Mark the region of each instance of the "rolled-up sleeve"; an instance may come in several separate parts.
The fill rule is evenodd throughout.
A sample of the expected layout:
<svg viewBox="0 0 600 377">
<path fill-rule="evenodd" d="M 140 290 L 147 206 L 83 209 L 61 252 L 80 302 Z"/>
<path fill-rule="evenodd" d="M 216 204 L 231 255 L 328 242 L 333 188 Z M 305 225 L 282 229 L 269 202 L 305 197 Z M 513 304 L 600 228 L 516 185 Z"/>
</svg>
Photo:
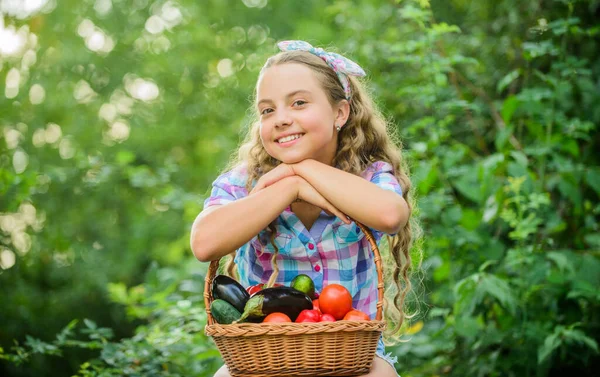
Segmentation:
<svg viewBox="0 0 600 377">
<path fill-rule="evenodd" d="M 378 161 L 372 165 L 373 172 L 370 178 L 370 181 L 380 187 L 386 190 L 394 191 L 400 195 L 402 195 L 402 189 L 397 179 L 394 174 L 392 165 L 386 162 Z"/>
<path fill-rule="evenodd" d="M 236 168 L 221 175 L 213 182 L 210 196 L 204 201 L 204 209 L 205 209 L 211 206 L 219 205 L 223 205 L 244 197 L 248 195 L 245 185 L 247 175 L 245 169 L 241 168 Z"/>
</svg>

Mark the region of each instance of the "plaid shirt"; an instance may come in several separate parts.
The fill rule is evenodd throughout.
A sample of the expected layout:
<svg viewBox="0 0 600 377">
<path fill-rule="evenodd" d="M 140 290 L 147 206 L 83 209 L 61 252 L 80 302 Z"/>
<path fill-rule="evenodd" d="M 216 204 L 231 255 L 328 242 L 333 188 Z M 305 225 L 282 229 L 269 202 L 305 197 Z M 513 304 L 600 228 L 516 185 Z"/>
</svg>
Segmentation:
<svg viewBox="0 0 600 377">
<path fill-rule="evenodd" d="M 277 261 L 279 272 L 276 282 L 288 285 L 295 276 L 304 273 L 313 279 L 316 291 L 320 292 L 325 285 L 336 283 L 345 286 L 353 295 L 353 307 L 368 314 L 374 319 L 376 313 L 377 287 L 377 273 L 369 243 L 361 230 L 355 223 L 345 224 L 337 217 L 327 215 L 323 210 L 309 231 L 288 206 L 275 220 L 276 234 L 274 241 L 279 250 Z M 268 281 L 272 273 L 271 258 L 274 251 L 267 229 L 263 231 L 237 250 L 235 258 L 241 283 L 244 287 Z M 240 166 L 219 176 L 213 183 L 211 195 L 204 203 L 204 208 L 215 205 L 222 205 L 247 196 L 248 192 L 245 187 L 247 176 L 246 167 Z M 401 188 L 393 173 L 392 165 L 379 161 L 371 164 L 360 176 L 384 189 L 393 191 L 401 195 Z M 382 232 L 371 229 L 378 245 L 383 235 Z"/>
</svg>

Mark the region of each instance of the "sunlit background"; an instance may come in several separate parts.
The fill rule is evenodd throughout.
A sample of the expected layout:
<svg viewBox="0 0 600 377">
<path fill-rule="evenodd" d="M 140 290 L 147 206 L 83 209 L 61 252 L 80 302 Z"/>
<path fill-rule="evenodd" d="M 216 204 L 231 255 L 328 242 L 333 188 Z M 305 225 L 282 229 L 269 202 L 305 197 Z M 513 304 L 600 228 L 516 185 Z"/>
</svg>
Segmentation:
<svg viewBox="0 0 600 377">
<path fill-rule="evenodd" d="M 599 367 L 600 309 L 600 199 L 599 123 L 600 117 L 599 0 L 561 0 L 542 2 L 445 0 L 285 1 L 249 0 L 0 0 L 0 376 L 212 376 L 223 361 L 211 340 L 203 335 L 205 315 L 202 293 L 206 265 L 194 259 L 189 248 L 189 229 L 215 179 L 245 134 L 252 117 L 251 101 L 258 71 L 279 40 L 299 39 L 344 53 L 364 67 L 374 99 L 399 131 L 417 200 L 414 214 L 424 233 L 413 249 L 414 260 L 422 260 L 407 308 L 417 315 L 405 324 L 405 342 L 387 349 L 398 357 L 398 372 L 403 376 L 457 376 L 592 376 Z"/>
</svg>

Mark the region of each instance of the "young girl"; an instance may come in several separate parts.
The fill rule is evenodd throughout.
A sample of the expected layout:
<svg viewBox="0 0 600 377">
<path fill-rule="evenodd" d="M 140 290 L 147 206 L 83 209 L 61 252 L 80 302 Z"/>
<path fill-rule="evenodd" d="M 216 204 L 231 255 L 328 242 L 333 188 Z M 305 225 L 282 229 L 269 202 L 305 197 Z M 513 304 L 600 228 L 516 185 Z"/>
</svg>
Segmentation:
<svg viewBox="0 0 600 377">
<path fill-rule="evenodd" d="M 214 183 L 211 195 L 206 201 L 203 210 L 194 222 L 191 237 L 191 246 L 196 258 L 205 262 L 218 259 L 234 251 L 240 284 L 247 286 L 267 282 L 275 270 L 277 283 L 288 284 L 298 274 L 307 274 L 313 279 L 317 292 L 330 283 L 345 285 L 353 296 L 353 307 L 375 317 L 377 296 L 377 274 L 368 240 L 351 219 L 370 228 L 378 244 L 384 234 L 390 235 L 390 251 L 394 261 L 393 275 L 397 290 L 393 301 L 396 311 L 391 313 L 392 306 L 386 305 L 386 314 L 396 325 L 392 332 L 397 333 L 405 316 L 402 309 L 405 296 L 410 288 L 408 277 L 410 258 L 408 251 L 411 238 L 409 219 L 411 208 L 408 198 L 410 182 L 403 167 L 400 153 L 388 135 L 387 124 L 355 76 L 364 76 L 364 71 L 355 63 L 338 54 L 327 52 L 301 41 L 288 41 L 277 44 L 282 52 L 268 59 L 258 78 L 255 103 L 258 120 L 254 123 L 244 144 L 240 147 L 238 157 Z M 397 376 L 391 356 L 384 354 L 384 343 L 380 339 L 372 370 L 367 376 Z M 215 376 L 229 376 L 224 365 Z"/>
</svg>

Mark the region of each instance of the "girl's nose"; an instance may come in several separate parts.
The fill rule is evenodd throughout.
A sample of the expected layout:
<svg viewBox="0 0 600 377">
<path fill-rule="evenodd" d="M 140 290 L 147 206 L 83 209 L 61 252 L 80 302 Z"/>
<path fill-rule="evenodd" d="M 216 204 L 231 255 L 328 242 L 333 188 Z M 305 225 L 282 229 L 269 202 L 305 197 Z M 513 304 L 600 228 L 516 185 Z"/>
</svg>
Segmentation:
<svg viewBox="0 0 600 377">
<path fill-rule="evenodd" d="M 275 121 L 275 126 L 278 127 L 285 127 L 291 125 L 293 121 L 288 112 L 284 110 L 277 111 L 277 115 Z"/>
</svg>

